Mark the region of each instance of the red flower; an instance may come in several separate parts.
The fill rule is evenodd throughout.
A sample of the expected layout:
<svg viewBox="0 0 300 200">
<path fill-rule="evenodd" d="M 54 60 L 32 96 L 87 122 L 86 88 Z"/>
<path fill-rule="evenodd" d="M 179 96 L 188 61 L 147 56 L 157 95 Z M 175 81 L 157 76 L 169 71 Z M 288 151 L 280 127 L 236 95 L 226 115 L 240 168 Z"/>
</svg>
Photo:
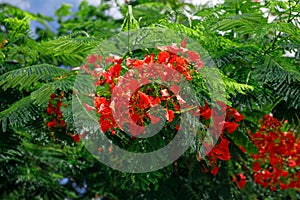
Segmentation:
<svg viewBox="0 0 300 200">
<path fill-rule="evenodd" d="M 212 116 L 212 112 L 208 104 L 206 102 L 205 105 L 203 109 L 200 109 L 200 116 L 202 116 L 207 120 Z"/>
<path fill-rule="evenodd" d="M 258 153 L 252 156 L 255 161 L 253 166 L 254 174 L 254 181 L 258 184 L 264 187 L 268 187 L 272 190 L 276 190 L 280 185 L 280 189 L 295 188 L 300 188 L 300 184 L 295 184 L 296 182 L 299 183 L 299 177 L 289 169 L 295 167 L 300 163 L 296 163 L 299 161 L 300 143 L 291 132 L 282 132 L 280 128 L 282 126 L 281 123 L 270 115 L 266 115 L 263 120 L 260 129 L 254 134 L 250 135 L 251 140 L 258 149 Z M 269 168 L 262 170 L 260 163 L 266 163 Z"/>
<path fill-rule="evenodd" d="M 174 111 L 170 110 L 169 110 L 167 107 L 166 112 L 167 110 L 166 117 L 168 121 L 168 122 L 172 122 L 174 118 Z"/>
<path fill-rule="evenodd" d="M 277 166 L 275 165 L 279 162 L 279 158 L 277 156 L 273 155 L 271 155 L 270 158 L 270 164 L 274 166 Z"/>
<path fill-rule="evenodd" d="M 200 61 L 200 56 L 194 51 L 188 51 L 188 57 L 191 62 L 196 62 Z"/>
<path fill-rule="evenodd" d="M 129 58 L 126 60 L 126 64 L 129 68 L 129 66 L 138 67 L 143 66 L 145 63 L 145 61 L 141 60 L 133 60 L 130 58 Z"/>
<path fill-rule="evenodd" d="M 149 96 L 149 98 L 150 106 L 153 107 L 159 104 L 160 104 L 161 100 L 159 97 L 157 97 Z"/>
<path fill-rule="evenodd" d="M 167 63 L 169 61 L 170 55 L 168 52 L 162 51 L 164 52 L 160 52 L 157 56 L 159 65 L 160 64 Z"/>
<path fill-rule="evenodd" d="M 288 167 L 292 167 L 292 168 L 296 166 L 297 164 L 293 159 L 289 159 L 288 165 L 290 166 Z"/>
<path fill-rule="evenodd" d="M 46 110 L 49 115 L 51 115 L 52 114 L 54 110 L 53 109 L 52 104 L 49 100 L 48 106 Z"/>
<path fill-rule="evenodd" d="M 258 162 L 254 162 L 253 165 L 253 170 L 256 171 L 260 171 L 261 169 L 260 164 Z"/>
<path fill-rule="evenodd" d="M 203 117 L 207 120 L 210 118 L 211 118 L 212 114 L 212 112 L 208 104 L 206 102 L 205 105 L 202 109 L 199 105 L 198 109 L 196 109 L 196 108 L 190 111 L 192 115 L 196 116 L 200 116 L 199 115 Z"/>
<path fill-rule="evenodd" d="M 218 148 L 216 148 L 215 152 L 217 156 L 217 158 L 221 159 L 222 160 L 229 160 L 231 156 L 229 150 L 229 146 L 228 146 L 230 142 L 230 141 L 225 139 L 221 137 L 221 141 L 218 145 Z"/>
<path fill-rule="evenodd" d="M 244 174 L 240 173 L 240 174 L 235 175 L 235 177 L 233 177 L 232 181 L 237 183 L 237 184 L 240 189 L 244 188 L 244 187 L 246 183 L 246 176 Z"/>
<path fill-rule="evenodd" d="M 170 88 L 170 89 L 174 94 L 178 94 L 178 93 L 180 90 L 180 86 L 174 85 L 173 84 Z"/>
<path fill-rule="evenodd" d="M 54 118 L 54 120 L 50 122 L 47 123 L 47 126 L 50 128 L 52 128 L 56 126 L 57 124 L 56 118 Z"/>
<path fill-rule="evenodd" d="M 70 136 L 73 138 L 76 143 L 78 143 L 80 140 L 80 135 L 78 134 L 75 135 L 71 134 Z"/>
<path fill-rule="evenodd" d="M 182 49 L 178 47 L 177 46 L 176 44 L 172 44 L 169 46 L 167 46 L 168 53 L 169 52 L 173 54 L 177 54 L 183 51 L 182 50 Z"/>
<path fill-rule="evenodd" d="M 238 128 L 238 124 L 234 122 L 224 122 L 224 128 L 222 129 L 225 129 L 229 132 L 227 133 L 232 133 Z"/>
<path fill-rule="evenodd" d="M 95 97 L 94 100 L 95 107 L 99 109 L 102 104 L 103 104 L 107 105 L 108 103 L 105 97 Z"/>
<path fill-rule="evenodd" d="M 51 94 L 50 97 L 52 99 L 54 99 L 56 95 L 55 94 Z"/>
<path fill-rule="evenodd" d="M 240 150 L 244 153 L 246 153 L 246 150 L 244 146 L 239 146 Z"/>
<path fill-rule="evenodd" d="M 107 132 L 112 126 L 112 125 L 108 120 L 104 119 L 105 120 L 100 120 L 101 129 L 103 132 Z"/>
<path fill-rule="evenodd" d="M 208 156 L 210 160 L 215 161 L 217 160 L 215 159 L 225 160 L 223 161 L 228 161 L 231 157 L 228 145 L 229 145 L 230 141 L 229 141 L 222 137 L 220 137 L 221 140 L 219 144 L 215 145 L 215 147 L 209 152 Z"/>
<path fill-rule="evenodd" d="M 216 176 L 219 170 L 219 167 L 215 166 L 210 170 L 211 174 L 214 174 L 212 175 Z"/>
<path fill-rule="evenodd" d="M 59 101 L 58 103 L 57 101 L 56 108 L 60 108 L 62 105 L 62 101 Z"/>
<path fill-rule="evenodd" d="M 160 118 L 153 115 L 150 115 L 151 123 L 153 124 L 157 124 L 160 120 Z"/>
<path fill-rule="evenodd" d="M 129 124 L 129 126 L 130 134 L 135 137 L 135 136 L 139 135 L 144 132 L 145 128 L 144 126 L 138 126 L 135 124 Z"/>
<path fill-rule="evenodd" d="M 150 104 L 150 100 L 148 95 L 144 93 L 139 90 L 138 92 L 140 99 L 142 102 L 138 102 L 140 103 L 139 107 L 141 107 L 148 108 Z"/>
<path fill-rule="evenodd" d="M 181 43 L 181 47 L 186 48 L 186 41 L 187 41 L 185 37 L 184 39 Z"/>
<path fill-rule="evenodd" d="M 95 108 L 85 103 L 84 102 L 84 106 L 88 112 L 93 111 L 91 110 L 95 110 Z"/>
<path fill-rule="evenodd" d="M 144 59 L 144 62 L 148 64 L 151 63 L 155 63 L 154 52 L 153 52 L 148 56 L 146 55 Z"/>
<path fill-rule="evenodd" d="M 90 55 L 87 60 L 89 64 L 90 63 L 95 63 L 97 60 L 97 56 L 95 55 Z"/>
<path fill-rule="evenodd" d="M 109 69 L 109 71 L 113 78 L 118 78 L 120 75 L 120 73 L 122 69 L 121 65 L 118 63 L 116 64 Z"/>
<path fill-rule="evenodd" d="M 64 120 L 60 120 L 60 126 L 62 127 L 66 127 L 66 124 Z"/>
<path fill-rule="evenodd" d="M 244 115 L 243 117 L 235 108 L 233 112 L 233 117 L 234 117 L 236 122 L 239 122 L 244 119 Z"/>
<path fill-rule="evenodd" d="M 285 183 L 280 183 L 280 189 L 283 190 L 288 189 L 288 185 L 284 184 Z"/>
<path fill-rule="evenodd" d="M 82 67 L 82 71 L 83 70 L 87 72 L 90 72 L 89 67 L 88 65 L 83 65 Z"/>
</svg>

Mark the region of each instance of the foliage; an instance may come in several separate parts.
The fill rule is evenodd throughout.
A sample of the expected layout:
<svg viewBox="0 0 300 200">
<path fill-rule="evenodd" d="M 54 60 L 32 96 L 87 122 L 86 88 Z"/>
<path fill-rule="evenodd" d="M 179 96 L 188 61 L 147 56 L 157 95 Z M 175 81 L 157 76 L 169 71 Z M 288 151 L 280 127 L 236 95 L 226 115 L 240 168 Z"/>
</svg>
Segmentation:
<svg viewBox="0 0 300 200">
<path fill-rule="evenodd" d="M 0 127 L 0 180 L 0 199 L 60 199 L 67 197 L 74 199 L 89 199 L 98 197 L 112 199 L 299 199 L 299 180 L 293 174 L 299 174 L 299 150 L 295 150 L 293 155 L 279 151 L 275 154 L 276 144 L 288 143 L 296 149 L 300 129 L 299 116 L 300 94 L 299 54 L 300 48 L 300 4 L 296 1 L 276 1 L 226 0 L 221 4 L 211 7 L 207 5 L 196 6 L 177 0 L 151 1 L 134 0 L 118 6 L 124 18 L 117 20 L 106 14 L 110 7 L 107 0 L 95 8 L 83 0 L 77 12 L 71 13 L 69 5 L 64 5 L 56 11 L 58 30 L 50 30 L 47 23 L 55 19 L 38 14 L 29 13 L 7 4 L 0 4 Z M 196 146 L 191 148 L 171 165 L 153 172 L 137 174 L 125 173 L 113 170 L 98 162 L 84 147 L 83 142 L 78 142 L 78 136 L 73 124 L 71 100 L 74 81 L 82 64 L 95 47 L 104 40 L 118 33 L 122 30 L 137 29 L 145 27 L 160 27 L 188 36 L 204 48 L 213 60 L 212 65 L 217 66 L 227 92 L 227 114 L 221 139 L 207 157 L 202 159 Z M 201 116 L 210 116 L 212 103 L 206 95 L 206 91 L 201 78 L 192 72 L 194 78 L 191 82 L 202 103 Z M 265 180 L 260 169 L 264 168 L 278 185 L 266 184 Z M 30 29 L 30 23 L 33 19 L 44 26 L 33 33 Z M 263 144 L 257 140 L 261 137 L 266 138 L 270 149 L 263 153 Z M 141 59 L 149 49 L 129 53 Z M 280 163 L 284 164 L 279 173 L 275 175 L 274 166 L 278 168 Z M 290 180 L 284 181 L 284 171 L 288 171 Z M 273 128 L 265 124 L 270 120 L 277 125 Z M 288 140 L 282 136 L 289 136 L 296 141 Z M 115 138 L 116 143 L 122 143 L 122 139 Z M 100 150 L 108 153 L 110 148 Z M 295 54 L 286 56 L 287 52 Z M 104 92 L 100 87 L 98 92 Z M 278 142 L 275 137 L 281 137 Z M 284 186 L 293 186 L 288 189 Z M 270 157 L 270 162 L 265 161 Z M 258 122 L 263 119 L 262 124 Z"/>
</svg>

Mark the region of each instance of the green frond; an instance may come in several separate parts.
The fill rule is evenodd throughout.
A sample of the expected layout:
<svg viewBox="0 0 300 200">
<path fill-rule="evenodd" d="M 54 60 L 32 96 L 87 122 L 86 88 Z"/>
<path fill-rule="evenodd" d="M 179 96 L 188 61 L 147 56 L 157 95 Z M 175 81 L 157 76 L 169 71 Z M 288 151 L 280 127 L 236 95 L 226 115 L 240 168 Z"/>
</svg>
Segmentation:
<svg viewBox="0 0 300 200">
<path fill-rule="evenodd" d="M 79 32 L 73 33 L 69 36 L 64 36 L 59 38 L 55 40 L 51 40 L 44 42 L 42 42 L 39 49 L 40 49 L 40 53 L 47 59 L 49 56 L 49 59 L 55 57 L 57 61 L 56 65 L 57 64 L 63 63 L 67 66 L 71 66 L 75 67 L 81 65 L 84 60 L 86 59 L 90 52 L 100 44 L 101 40 L 95 38 L 89 37 L 81 37 L 73 38 L 75 35 L 80 34 L 85 34 L 85 32 Z"/>
<path fill-rule="evenodd" d="M 283 100 L 282 100 L 273 108 L 272 112 L 276 118 L 280 119 L 281 120 L 288 120 L 289 124 L 288 124 L 290 129 L 294 129 L 296 134 L 299 134 L 300 132 L 300 110 L 299 105 L 298 103 L 298 108 L 291 107 L 289 103 Z M 299 97 L 299 93 L 298 91 L 298 95 Z"/>
<path fill-rule="evenodd" d="M 146 26 L 157 22 L 162 19 L 166 19 L 166 18 L 171 11 L 173 9 L 167 5 L 163 3 L 159 2 L 148 2 L 146 3 L 140 4 L 133 7 L 134 12 L 133 13 L 135 18 L 139 20 L 139 22 L 142 26 Z M 165 9 L 164 13 L 160 12 Z"/>
<path fill-rule="evenodd" d="M 249 110 L 254 115 L 253 110 L 256 109 L 261 110 L 262 108 L 267 106 L 268 104 L 272 103 L 276 100 L 271 90 L 266 88 L 264 88 L 252 80 L 249 80 L 249 85 L 250 85 L 255 88 L 250 92 L 246 91 L 245 90 L 245 94 L 239 93 L 236 95 L 231 97 L 232 106 L 236 108 L 241 111 L 245 110 L 245 108 Z"/>
<path fill-rule="evenodd" d="M 286 37 L 288 37 L 290 41 L 296 41 L 299 46 L 300 40 L 300 36 L 299 38 L 300 33 L 300 29 L 298 27 L 291 23 L 282 22 L 278 24 L 278 31 L 281 31 L 279 32 L 287 34 Z"/>
<path fill-rule="evenodd" d="M 9 71 L 10 71 L 21 68 L 20 64 L 12 61 L 8 62 L 10 61 L 8 61 L 4 63 L 0 63 L 0 75 L 1 75 Z"/>
<path fill-rule="evenodd" d="M 36 82 L 43 79 L 45 80 L 48 78 L 55 76 L 65 74 L 63 73 L 69 72 L 66 70 L 52 65 L 46 64 L 39 64 L 41 65 L 36 65 L 28 67 L 22 68 L 7 72 L 4 74 L 0 76 L 0 86 L 5 90 L 9 88 L 14 88 L 20 85 L 20 89 L 26 88 L 30 86 Z"/>
<path fill-rule="evenodd" d="M 14 135 L 12 130 L 8 129 L 6 133 L 1 133 L 0 136 L 0 151 L 2 152 L 9 149 L 17 149 L 17 146 L 21 144 L 21 138 L 17 135 L 15 133 Z"/>
<path fill-rule="evenodd" d="M 195 75 L 194 75 L 196 82 L 193 82 L 194 85 L 195 83 L 196 91 L 201 89 L 198 88 L 205 88 L 208 86 L 210 89 L 210 91 L 204 91 L 206 90 L 201 91 L 202 94 L 206 92 L 210 93 L 211 92 L 215 93 L 214 94 L 214 98 L 220 101 L 224 101 L 229 105 L 231 105 L 231 102 L 226 100 L 224 97 L 228 98 L 229 100 L 230 96 L 235 96 L 238 94 L 242 94 L 251 93 L 254 89 L 255 88 L 251 85 L 242 83 L 239 83 L 235 80 L 230 78 L 225 75 L 220 71 L 218 69 L 210 68 L 202 68 L 200 72 L 201 75 L 198 76 L 203 77 L 204 81 L 205 79 L 205 84 L 202 83 L 201 78 Z M 220 93 L 222 95 L 217 95 Z M 208 94 L 209 96 L 212 94 Z"/>
<path fill-rule="evenodd" d="M 38 89 L 31 93 L 31 97 L 35 104 L 36 103 L 38 105 L 46 104 L 48 101 L 51 94 L 58 90 L 63 91 L 70 91 L 73 89 L 74 83 L 73 76 L 68 76 L 70 77 L 63 78 L 50 83 L 46 83 L 43 85 Z"/>
<path fill-rule="evenodd" d="M 45 199 L 63 199 L 66 195 L 64 188 L 57 183 L 58 180 L 64 177 L 62 174 L 62 165 L 68 166 L 67 162 L 70 149 L 65 148 L 61 149 L 59 145 L 50 145 L 44 146 L 31 143 L 26 140 L 31 137 L 26 135 L 26 133 L 17 132 L 17 133 L 8 134 L 1 134 L 1 140 L 2 142 L 6 135 L 10 136 L 9 141 L 11 137 L 16 137 L 21 135 L 22 140 L 22 144 L 20 144 L 15 147 L 13 145 L 7 149 L 2 149 L 0 159 L 0 165 L 4 167 L 0 168 L 1 173 L 0 178 L 5 181 L 0 183 L 0 187 L 5 189 L 1 196 L 4 199 L 12 199 L 27 198 L 28 191 L 31 190 L 30 195 L 39 197 Z M 20 183 L 11 188 L 12 182 L 17 183 Z M 30 188 L 29 185 L 34 185 L 34 189 Z M 29 162 L 33 160 L 35 162 Z"/>
<path fill-rule="evenodd" d="M 199 40 L 204 40 L 204 38 L 203 34 L 199 31 L 192 28 L 187 27 L 181 24 L 173 23 L 170 22 L 166 20 L 160 20 L 155 26 L 166 28 L 170 29 L 173 32 L 177 32 L 192 38 Z"/>
<path fill-rule="evenodd" d="M 27 123 L 32 120 L 35 120 L 36 118 L 39 114 L 38 108 L 37 107 L 33 105 L 33 101 L 31 98 L 31 96 L 27 96 L 18 101 L 14 103 L 7 109 L 1 112 L 0 113 L 0 122 L 2 122 L 2 129 L 5 133 L 8 123 L 12 126 L 23 126 Z"/>
<path fill-rule="evenodd" d="M 128 31 L 132 29 L 137 29 L 139 28 L 139 24 L 137 20 L 134 17 L 132 11 L 132 6 L 128 6 L 128 10 L 125 18 L 124 19 L 123 23 L 121 27 L 121 30 L 124 31 Z"/>
<path fill-rule="evenodd" d="M 78 31 L 71 33 L 71 34 L 60 37 L 61 39 L 66 38 L 66 39 L 69 38 L 77 38 L 75 37 L 82 35 L 80 36 L 85 36 L 86 38 L 85 37 L 86 42 L 89 42 L 87 38 L 89 38 L 90 37 L 88 33 L 85 31 Z"/>
<path fill-rule="evenodd" d="M 212 55 L 212 56 L 218 67 L 227 71 L 226 67 L 231 64 L 239 65 L 244 67 L 252 63 L 253 61 L 253 57 L 257 56 L 257 54 L 259 51 L 258 47 L 257 47 L 253 45 L 242 45 L 235 43 L 230 43 L 227 41 L 221 40 L 219 45 L 217 46 L 222 46 L 224 47 L 221 49 L 217 49 L 219 50 Z M 238 73 L 242 72 L 238 69 Z M 226 44 L 222 45 L 222 43 Z"/>
<path fill-rule="evenodd" d="M 278 61 L 274 58 L 266 55 L 266 58 L 257 68 L 254 72 L 254 76 L 255 80 L 259 81 L 261 85 L 268 87 L 274 91 L 278 96 L 283 98 L 284 101 L 289 102 L 288 108 L 293 108 L 298 109 L 300 105 L 300 73 L 296 66 L 293 68 L 292 64 L 283 58 Z"/>
<path fill-rule="evenodd" d="M 236 95 L 237 93 L 244 94 L 246 93 L 244 92 L 249 92 L 254 90 L 254 87 L 250 85 L 239 83 L 238 83 L 234 80 L 227 77 L 228 76 L 223 75 L 222 79 L 223 79 L 225 86 L 227 94 L 228 93 L 232 95 Z"/>
<path fill-rule="evenodd" d="M 228 136 L 237 146 L 243 146 L 247 152 L 248 153 L 252 153 L 256 154 L 257 153 L 257 149 L 255 145 L 252 142 L 249 137 L 246 133 L 246 130 L 242 130 L 244 131 L 237 131 L 232 134 Z"/>
<path fill-rule="evenodd" d="M 262 29 L 262 27 L 265 27 L 267 18 L 266 20 L 263 16 L 263 15 L 259 13 L 260 14 L 254 13 L 256 14 L 246 14 L 231 16 L 219 21 L 213 28 L 213 30 L 225 31 L 232 30 L 239 33 L 244 34 L 256 34 L 266 29 Z"/>
<path fill-rule="evenodd" d="M 184 199 L 189 200 L 200 200 L 204 198 L 198 194 L 198 192 L 193 189 L 192 186 L 191 186 L 187 184 L 185 184 L 184 187 L 186 190 L 184 194 L 185 194 L 185 195 Z"/>
</svg>

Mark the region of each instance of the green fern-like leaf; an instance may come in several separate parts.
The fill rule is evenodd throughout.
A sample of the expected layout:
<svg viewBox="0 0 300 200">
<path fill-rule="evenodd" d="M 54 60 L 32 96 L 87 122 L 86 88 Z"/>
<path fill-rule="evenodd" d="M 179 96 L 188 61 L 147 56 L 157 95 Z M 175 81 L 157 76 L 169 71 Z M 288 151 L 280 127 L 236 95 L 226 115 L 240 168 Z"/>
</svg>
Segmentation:
<svg viewBox="0 0 300 200">
<path fill-rule="evenodd" d="M 42 79 L 50 78 L 50 77 L 54 76 L 61 75 L 67 72 L 67 70 L 51 65 L 47 64 L 39 64 L 41 65 L 36 65 L 28 67 L 18 69 L 11 71 L 8 72 L 0 76 L 0 86 L 2 86 L 5 90 L 9 88 L 14 88 L 20 85 L 20 89 L 26 88 L 30 86 L 34 83 Z"/>
<path fill-rule="evenodd" d="M 130 6 L 132 5 L 128 6 L 128 10 L 125 18 L 121 28 L 122 31 L 129 31 L 131 29 L 135 29 L 139 28 L 139 24 L 137 20 L 134 17 L 132 11 L 132 6 Z"/>
<path fill-rule="evenodd" d="M 257 34 L 257 33 L 262 31 L 262 29 L 260 29 L 266 25 L 266 19 L 259 13 L 260 14 L 254 13 L 256 14 L 247 14 L 231 16 L 226 18 L 222 20 L 216 25 L 213 28 L 213 30 L 217 30 L 224 31 L 233 30 L 239 33 L 246 34 Z"/>
<path fill-rule="evenodd" d="M 160 20 L 156 26 L 161 27 L 167 28 L 171 30 L 173 31 L 171 32 L 177 32 L 195 39 L 200 40 L 200 39 L 203 40 L 204 38 L 204 37 L 201 32 L 192 28 L 187 27 L 181 24 L 173 23 L 170 22 L 166 20 Z"/>
<path fill-rule="evenodd" d="M 238 83 L 234 80 L 229 78 L 224 75 L 222 76 L 224 77 L 222 77 L 225 84 L 226 92 L 232 95 L 236 95 L 237 93 L 244 94 L 245 94 L 246 91 L 253 91 L 254 89 L 254 87 L 250 85 Z"/>
<path fill-rule="evenodd" d="M 282 59 L 283 62 L 281 63 L 277 61 L 273 58 L 268 55 L 261 65 L 255 70 L 254 74 L 254 78 L 264 85 L 272 89 L 278 96 L 282 97 L 284 101 L 289 102 L 288 108 L 293 108 L 298 109 L 300 104 L 300 73 L 294 67 L 293 69 L 291 64 L 286 62 Z"/>
<path fill-rule="evenodd" d="M 38 89 L 31 93 L 31 98 L 35 101 L 33 102 L 39 105 L 45 104 L 49 100 L 49 96 L 53 93 L 58 90 L 63 91 L 71 91 L 73 88 L 74 83 L 73 78 L 73 76 L 68 76 L 70 77 L 63 78 L 53 82 L 44 84 Z"/>
<path fill-rule="evenodd" d="M 172 10 L 169 6 L 163 3 L 159 2 L 149 2 L 141 4 L 140 4 L 133 7 L 134 11 L 134 13 L 133 13 L 136 19 L 139 19 L 139 23 L 144 26 L 147 26 L 151 24 L 156 23 L 160 20 L 162 19 L 166 19 L 167 16 L 168 18 L 168 12 L 169 14 Z"/>
<path fill-rule="evenodd" d="M 87 32 L 77 32 L 73 33 L 68 36 L 64 36 L 59 38 L 55 40 L 51 40 L 41 43 L 40 48 L 40 52 L 45 58 L 47 60 L 53 59 L 54 56 L 56 60 L 55 61 L 57 65 L 63 62 L 65 66 L 71 66 L 75 67 L 82 64 L 82 63 L 93 49 L 95 48 L 100 44 L 101 40 L 95 38 L 89 37 L 82 37 L 72 38 L 78 35 L 82 35 L 82 34 L 87 36 Z"/>
<path fill-rule="evenodd" d="M 0 120 L 2 123 L 2 129 L 5 133 L 8 123 L 8 121 L 11 126 L 23 126 L 31 120 L 35 120 L 37 118 L 35 117 L 39 115 L 38 107 L 34 106 L 33 101 L 31 98 L 31 96 L 27 96 L 18 101 L 14 103 L 7 109 L 1 112 L 0 113 Z"/>
</svg>

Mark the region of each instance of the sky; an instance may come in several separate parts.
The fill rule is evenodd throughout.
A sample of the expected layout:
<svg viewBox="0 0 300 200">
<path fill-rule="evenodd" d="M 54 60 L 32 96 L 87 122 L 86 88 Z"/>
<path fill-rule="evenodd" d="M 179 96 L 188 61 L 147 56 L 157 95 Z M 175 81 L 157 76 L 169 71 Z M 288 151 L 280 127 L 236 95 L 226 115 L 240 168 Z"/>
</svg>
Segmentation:
<svg viewBox="0 0 300 200">
<path fill-rule="evenodd" d="M 22 9 L 30 11 L 34 13 L 38 13 L 39 12 L 43 14 L 50 14 L 55 13 L 52 11 L 54 11 L 60 7 L 62 3 L 71 4 L 72 4 L 74 8 L 78 7 L 80 3 L 83 0 L 65 0 L 61 1 L 49 0 L 0 0 L 0 3 L 9 3 L 18 7 Z M 86 0 L 92 5 L 99 5 L 101 1 L 102 0 Z"/>
<path fill-rule="evenodd" d="M 0 0 L 0 3 L 8 3 L 17 7 L 35 14 L 39 13 L 43 15 L 51 17 L 55 17 L 55 11 L 59 8 L 60 8 L 63 3 L 72 5 L 72 11 L 75 12 L 78 8 L 82 0 L 64 0 L 60 1 L 52 0 Z M 113 13 L 116 18 L 118 18 L 122 17 L 117 8 L 116 5 L 113 4 L 110 12 Z M 102 0 L 87 0 L 90 5 L 92 5 L 96 6 L 100 4 Z M 57 27 L 58 29 L 58 24 L 54 21 L 49 23 L 50 28 L 54 31 Z M 31 24 L 32 29 L 34 29 L 39 26 L 38 22 L 32 21 Z M 122 2 L 123 0 L 119 1 Z"/>
</svg>

